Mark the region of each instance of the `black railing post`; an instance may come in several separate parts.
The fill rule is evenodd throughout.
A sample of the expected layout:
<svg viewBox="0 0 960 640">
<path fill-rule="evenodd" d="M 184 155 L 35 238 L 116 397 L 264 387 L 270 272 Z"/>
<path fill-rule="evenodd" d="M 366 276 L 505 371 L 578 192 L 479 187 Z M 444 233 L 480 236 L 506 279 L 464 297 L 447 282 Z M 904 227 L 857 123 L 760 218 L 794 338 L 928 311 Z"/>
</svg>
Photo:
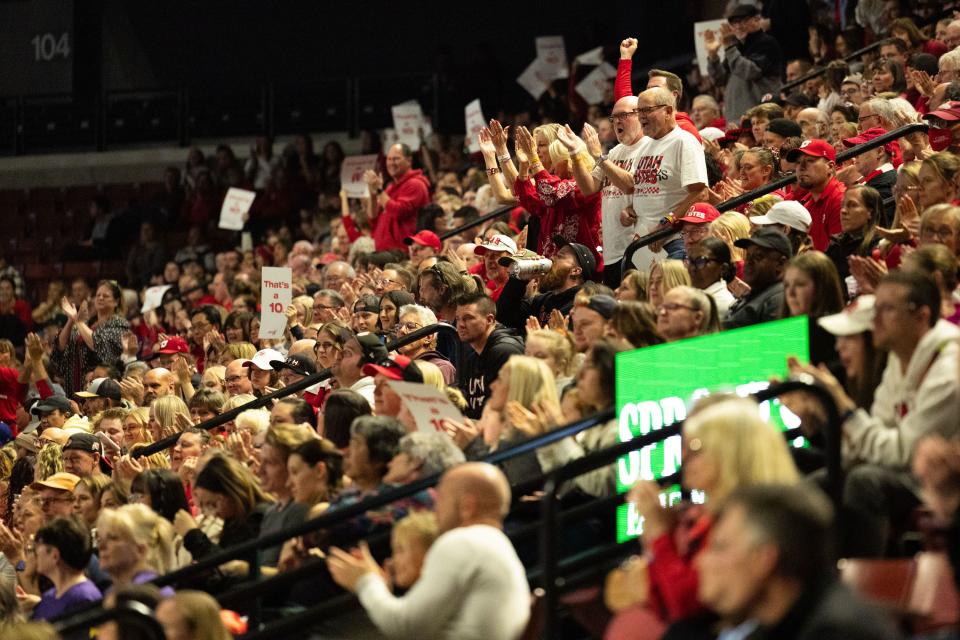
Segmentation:
<svg viewBox="0 0 960 640">
<path fill-rule="evenodd" d="M 548 476 L 543 489 L 544 493 L 541 500 L 540 537 L 541 548 L 540 553 L 542 574 L 541 585 L 544 590 L 544 632 L 543 637 L 550 639 L 559 637 L 558 618 L 559 599 L 557 589 L 557 568 L 559 560 L 558 535 L 557 530 L 558 493 L 560 485 L 555 471 Z"/>
</svg>

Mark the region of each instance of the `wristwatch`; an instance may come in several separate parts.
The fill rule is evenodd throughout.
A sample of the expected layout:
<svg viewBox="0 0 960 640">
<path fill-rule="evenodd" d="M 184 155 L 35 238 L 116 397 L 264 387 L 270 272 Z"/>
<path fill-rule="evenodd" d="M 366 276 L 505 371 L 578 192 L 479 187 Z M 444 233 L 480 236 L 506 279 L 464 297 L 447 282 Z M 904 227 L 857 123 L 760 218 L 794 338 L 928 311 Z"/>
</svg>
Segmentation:
<svg viewBox="0 0 960 640">
<path fill-rule="evenodd" d="M 598 166 L 608 159 L 608 154 L 601 154 L 601 155 L 595 158 L 595 166 Z"/>
</svg>

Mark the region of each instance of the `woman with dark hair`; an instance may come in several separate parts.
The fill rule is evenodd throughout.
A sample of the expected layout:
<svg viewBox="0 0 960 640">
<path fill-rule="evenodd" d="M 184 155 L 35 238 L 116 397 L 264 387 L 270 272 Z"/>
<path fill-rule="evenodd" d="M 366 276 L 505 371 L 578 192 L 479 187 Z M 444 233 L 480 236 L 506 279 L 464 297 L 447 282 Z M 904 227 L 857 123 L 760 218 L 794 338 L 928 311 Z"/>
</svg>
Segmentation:
<svg viewBox="0 0 960 640">
<path fill-rule="evenodd" d="M 182 509 L 186 510 L 190 509 L 183 483 L 177 473 L 168 469 L 148 469 L 135 476 L 131 485 L 130 501 L 146 505 L 158 514 L 172 523 L 178 511 Z"/>
<path fill-rule="evenodd" d="M 223 330 L 224 338 L 228 344 L 247 342 L 252 342 L 251 337 L 251 324 L 255 317 L 253 313 L 245 311 L 234 311 L 229 314 L 224 321 L 223 326 Z"/>
<path fill-rule="evenodd" d="M 371 406 L 363 396 L 356 392 L 348 389 L 339 389 L 331 393 L 327 398 L 322 412 L 318 417 L 318 432 L 325 438 L 333 442 L 338 449 L 342 451 L 349 446 L 351 425 L 355 419 L 361 416 L 369 416 L 372 412 Z"/>
<path fill-rule="evenodd" d="M 309 506 L 331 501 L 341 488 L 343 475 L 343 456 L 333 442 L 324 438 L 319 439 L 313 438 L 294 449 L 287 458 L 288 487 L 294 502 Z"/>
<path fill-rule="evenodd" d="M 877 190 L 865 185 L 853 185 L 846 190 L 841 207 L 841 233 L 831 237 L 830 242 L 825 253 L 833 261 L 842 283 L 850 274 L 848 259 L 852 255 L 863 256 L 870 256 L 881 239 L 875 232 L 878 221 L 883 218 L 884 208 L 882 198 Z"/>
<path fill-rule="evenodd" d="M 43 593 L 33 610 L 31 618 L 35 620 L 49 620 L 69 613 L 101 599 L 101 591 L 83 574 L 92 556 L 90 532 L 84 524 L 74 518 L 56 518 L 41 528 L 36 534 L 33 541 L 37 572 L 51 581 L 54 586 Z"/>
<path fill-rule="evenodd" d="M 185 547 L 196 561 L 211 556 L 229 547 L 258 537 L 264 515 L 272 502 L 270 496 L 263 491 L 257 478 L 245 465 L 226 455 L 213 455 L 198 474 L 194 483 L 193 498 L 201 512 L 221 518 L 224 522 L 218 544 L 211 540 L 188 510 L 182 508 L 174 517 L 174 528 L 176 533 L 183 537 Z M 207 590 L 222 589 L 230 579 L 221 573 L 220 575 L 209 575 L 203 582 Z"/>
<path fill-rule="evenodd" d="M 81 303 L 79 309 L 65 297 L 60 303 L 68 321 L 60 333 L 52 355 L 52 364 L 63 380 L 62 384 L 69 398 L 75 392 L 84 390 L 85 376 L 97 366 L 103 364 L 121 369 L 122 337 L 131 328 L 124 316 L 121 291 L 116 281 L 101 280 L 98 284 L 93 303 L 94 323 L 88 324 L 91 315 L 86 301 Z"/>
<path fill-rule="evenodd" d="M 832 338 L 815 321 L 823 316 L 839 312 L 844 306 L 844 296 L 841 282 L 833 261 L 824 254 L 817 251 L 809 251 L 790 259 L 784 273 L 784 304 L 782 312 L 783 317 L 806 315 L 810 321 L 810 359 L 813 364 L 825 363 L 829 365 L 835 363 L 837 357 Z"/>
<path fill-rule="evenodd" d="M 17 298 L 15 294 L 16 284 L 12 278 L 4 276 L 0 278 L 0 339 L 10 340 L 15 347 L 24 347 L 26 334 L 33 328 L 33 323 L 30 306 L 25 300 Z"/>
<path fill-rule="evenodd" d="M 700 289 L 713 298 L 717 308 L 718 319 L 722 322 L 728 310 L 735 300 L 733 295 L 726 286 L 736 278 L 736 266 L 732 261 L 730 250 L 727 244 L 718 238 L 708 236 L 689 249 L 685 263 L 690 275 L 692 285 Z"/>
<path fill-rule="evenodd" d="M 338 193 L 341 187 L 340 178 L 341 166 L 345 156 L 343 149 L 339 143 L 335 141 L 329 141 L 323 148 L 322 154 L 318 158 L 319 185 L 322 192 L 328 195 L 334 195 Z"/>
<path fill-rule="evenodd" d="M 900 63 L 894 60 L 886 59 L 882 59 L 873 63 L 870 67 L 872 74 L 872 85 L 874 95 L 891 92 L 899 94 L 901 98 L 905 96 L 907 90 L 904 70 Z"/>
<path fill-rule="evenodd" d="M 635 349 L 662 343 L 664 341 L 657 329 L 657 312 L 650 303 L 633 301 L 619 301 L 614 309 L 613 313 L 608 321 L 605 334 L 608 337 L 629 342 Z"/>
<path fill-rule="evenodd" d="M 383 295 L 380 301 L 379 322 L 379 328 L 382 333 L 391 337 L 395 336 L 399 319 L 399 310 L 404 306 L 415 303 L 415 299 L 413 295 L 406 291 L 395 290 L 387 292 Z"/>
</svg>

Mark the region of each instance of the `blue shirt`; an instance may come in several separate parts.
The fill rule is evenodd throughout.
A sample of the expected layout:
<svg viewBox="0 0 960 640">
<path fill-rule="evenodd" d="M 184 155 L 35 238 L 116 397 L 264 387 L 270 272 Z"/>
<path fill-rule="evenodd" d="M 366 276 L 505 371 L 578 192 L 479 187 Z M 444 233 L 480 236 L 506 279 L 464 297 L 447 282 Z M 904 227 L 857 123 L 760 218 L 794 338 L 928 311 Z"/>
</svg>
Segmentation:
<svg viewBox="0 0 960 640">
<path fill-rule="evenodd" d="M 89 603 L 99 601 L 103 596 L 94 583 L 88 580 L 84 581 L 69 588 L 60 598 L 56 598 L 56 589 L 52 588 L 43 593 L 40 601 L 34 609 L 32 616 L 32 620 L 49 620 L 78 609 Z"/>
</svg>

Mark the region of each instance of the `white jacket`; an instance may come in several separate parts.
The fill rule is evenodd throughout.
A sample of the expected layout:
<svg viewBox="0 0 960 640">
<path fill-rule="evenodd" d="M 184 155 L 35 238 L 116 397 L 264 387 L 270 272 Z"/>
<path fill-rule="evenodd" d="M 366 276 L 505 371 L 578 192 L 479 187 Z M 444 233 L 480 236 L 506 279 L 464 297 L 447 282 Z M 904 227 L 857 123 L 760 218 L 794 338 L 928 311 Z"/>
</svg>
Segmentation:
<svg viewBox="0 0 960 640">
<path fill-rule="evenodd" d="M 960 377 L 958 366 L 960 329 L 941 319 L 919 342 L 904 374 L 898 357 L 890 352 L 882 379 L 876 390 L 870 414 L 859 408 L 843 425 L 843 455 L 845 463 L 865 462 L 897 469 L 909 469 L 912 452 L 918 440 L 929 433 L 937 432 L 948 437 L 960 433 Z"/>
</svg>

